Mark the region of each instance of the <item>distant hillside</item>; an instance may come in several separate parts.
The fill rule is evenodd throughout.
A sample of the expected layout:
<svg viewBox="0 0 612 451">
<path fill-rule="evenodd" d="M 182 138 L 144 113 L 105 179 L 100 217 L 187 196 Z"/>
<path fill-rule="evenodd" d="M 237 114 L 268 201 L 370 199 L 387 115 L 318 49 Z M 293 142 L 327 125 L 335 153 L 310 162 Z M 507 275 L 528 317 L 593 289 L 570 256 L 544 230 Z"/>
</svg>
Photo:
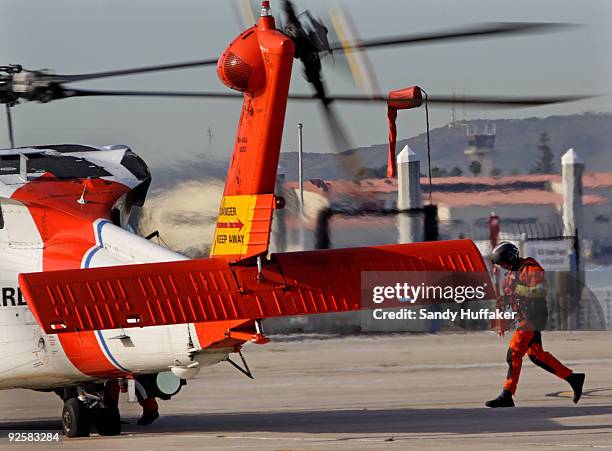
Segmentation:
<svg viewBox="0 0 612 451">
<path fill-rule="evenodd" d="M 507 174 L 515 172 L 526 173 L 530 171 L 536 154 L 541 132 L 546 131 L 550 137 L 549 144 L 555 155 L 558 171 L 560 157 L 568 148 L 574 147 L 586 163 L 587 170 L 612 171 L 612 114 L 583 114 L 566 116 L 552 116 L 547 118 L 501 119 L 495 121 L 497 136 L 495 166 Z M 198 160 L 184 161 L 172 166 L 157 168 L 153 171 L 153 189 L 170 187 L 181 181 L 192 180 L 204 181 L 214 179 L 225 180 L 228 162 L 213 159 L 203 154 Z M 431 130 L 432 166 L 448 170 L 458 165 L 467 175 L 468 160 L 463 152 L 467 144 L 465 125 L 452 125 Z M 306 153 L 304 159 L 305 179 L 317 178 L 332 179 L 347 177 L 338 169 L 337 158 L 334 154 Z M 364 166 L 371 169 L 380 169 L 386 165 L 387 142 L 372 146 L 354 149 L 345 153 L 356 153 Z M 297 152 L 283 152 L 281 156 L 281 164 L 290 181 L 297 179 Z M 398 151 L 407 143 L 426 161 L 426 147 L 425 134 L 398 141 Z M 493 121 L 474 120 L 469 123 L 474 127 L 483 129 L 486 122 L 490 125 Z M 422 163 L 422 171 L 426 172 L 426 165 Z"/>
<path fill-rule="evenodd" d="M 525 173 L 530 171 L 536 154 L 540 134 L 545 131 L 550 137 L 549 145 L 553 151 L 557 162 L 557 169 L 560 170 L 560 157 L 570 147 L 574 147 L 586 163 L 587 170 L 612 171 L 612 114 L 597 114 L 588 113 L 580 115 L 554 116 L 543 118 L 507 119 L 494 120 L 497 129 L 495 166 L 505 174 L 516 172 Z M 467 174 L 468 160 L 463 152 L 466 146 L 466 128 L 463 124 L 432 129 L 431 133 L 432 165 L 448 170 L 457 165 Z M 343 177 L 338 169 L 336 156 L 329 154 L 305 153 L 304 158 L 305 179 L 317 178 L 332 179 Z M 386 163 L 387 142 L 372 146 L 356 148 L 350 151 L 356 153 L 365 167 L 375 169 L 383 167 Z M 281 155 L 281 163 L 289 179 L 297 179 L 297 152 L 286 152 Z M 398 141 L 398 151 L 407 143 L 425 160 L 426 150 L 426 135 L 422 134 L 415 137 Z M 491 125 L 492 121 L 474 120 L 469 123 L 480 130 L 487 123 Z M 423 172 L 427 167 L 422 164 Z"/>
</svg>

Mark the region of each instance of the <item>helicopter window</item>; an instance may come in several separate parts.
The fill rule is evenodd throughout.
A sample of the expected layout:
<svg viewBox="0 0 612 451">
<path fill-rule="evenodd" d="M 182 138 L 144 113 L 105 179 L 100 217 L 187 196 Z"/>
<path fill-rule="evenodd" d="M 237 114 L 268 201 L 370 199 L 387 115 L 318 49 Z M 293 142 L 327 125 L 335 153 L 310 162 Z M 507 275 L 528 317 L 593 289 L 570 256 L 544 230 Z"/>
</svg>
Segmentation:
<svg viewBox="0 0 612 451">
<path fill-rule="evenodd" d="M 2 155 L 0 158 L 0 175 L 14 175 L 19 173 L 19 155 Z"/>
<path fill-rule="evenodd" d="M 111 222 L 115 225 L 119 227 L 121 227 L 121 213 L 119 209 L 114 207 L 111 211 Z"/>
</svg>

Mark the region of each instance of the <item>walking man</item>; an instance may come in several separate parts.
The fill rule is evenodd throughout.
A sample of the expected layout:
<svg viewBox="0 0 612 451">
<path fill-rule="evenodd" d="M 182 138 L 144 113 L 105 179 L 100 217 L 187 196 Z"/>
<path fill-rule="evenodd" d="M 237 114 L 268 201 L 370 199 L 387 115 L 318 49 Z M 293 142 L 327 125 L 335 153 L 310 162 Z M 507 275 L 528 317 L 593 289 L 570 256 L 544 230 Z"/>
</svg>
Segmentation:
<svg viewBox="0 0 612 451">
<path fill-rule="evenodd" d="M 568 382 L 574 393 L 573 402 L 577 403 L 580 399 L 585 378 L 585 373 L 575 373 L 564 365 L 551 354 L 543 350 L 541 331 L 546 328 L 548 313 L 546 301 L 547 289 L 544 270 L 534 258 L 521 258 L 517 247 L 509 242 L 501 242 L 493 249 L 489 260 L 507 270 L 505 278 L 502 285 L 503 295 L 516 313 L 516 330 L 512 336 L 507 354 L 508 370 L 502 393 L 494 399 L 486 402 L 486 407 L 514 407 L 513 395 L 516 391 L 522 365 L 523 358 L 526 353 L 534 364 Z"/>
</svg>

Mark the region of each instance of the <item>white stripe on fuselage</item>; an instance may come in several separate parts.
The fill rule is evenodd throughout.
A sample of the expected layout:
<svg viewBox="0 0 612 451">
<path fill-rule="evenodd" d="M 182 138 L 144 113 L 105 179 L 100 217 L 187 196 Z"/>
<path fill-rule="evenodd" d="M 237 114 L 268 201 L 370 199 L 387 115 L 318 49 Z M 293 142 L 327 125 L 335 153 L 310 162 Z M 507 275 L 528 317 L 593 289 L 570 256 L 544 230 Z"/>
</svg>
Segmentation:
<svg viewBox="0 0 612 451">
<path fill-rule="evenodd" d="M 190 345 L 199 349 L 199 342 L 193 324 L 180 324 L 167 326 L 156 326 L 144 328 L 137 328 L 96 331 L 96 337 L 104 354 L 113 365 L 123 371 L 142 372 L 167 371 L 168 366 L 177 363 L 187 365 L 191 363 L 188 351 Z M 83 259 L 83 267 L 92 268 L 134 264 L 188 260 L 188 258 L 125 230 L 104 219 L 99 219 L 93 223 L 94 232 L 96 239 L 96 246 L 88 250 Z M 224 359 L 226 354 L 222 352 L 207 357 L 207 363 L 212 364 Z"/>
</svg>

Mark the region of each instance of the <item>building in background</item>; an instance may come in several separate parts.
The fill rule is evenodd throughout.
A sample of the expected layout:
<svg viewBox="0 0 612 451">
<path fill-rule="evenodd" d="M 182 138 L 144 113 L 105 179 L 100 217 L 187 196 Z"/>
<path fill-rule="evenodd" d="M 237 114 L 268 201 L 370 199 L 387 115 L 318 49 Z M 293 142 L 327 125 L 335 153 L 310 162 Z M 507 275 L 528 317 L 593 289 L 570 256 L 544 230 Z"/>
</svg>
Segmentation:
<svg viewBox="0 0 612 451">
<path fill-rule="evenodd" d="M 495 149 L 496 129 L 494 123 L 492 127 L 485 125 L 484 131 L 480 132 L 472 125 L 468 124 L 467 129 L 468 146 L 464 151 L 471 163 L 469 167 L 470 171 L 477 175 L 490 176 L 495 175 L 494 161 Z"/>
<path fill-rule="evenodd" d="M 562 218 L 563 195 L 560 175 L 536 174 L 495 177 L 441 177 L 432 179 L 432 202 L 438 205 L 438 214 L 440 222 L 440 239 L 471 238 L 475 240 L 488 240 L 488 217 L 493 210 L 500 217 L 502 233 L 517 235 L 526 234 L 533 237 L 563 235 Z M 330 181 L 317 179 L 305 181 L 306 231 L 306 248 L 314 247 L 313 237 L 316 232 L 317 216 L 321 210 L 332 205 L 354 209 L 373 207 L 392 209 L 397 207 L 397 181 L 392 179 L 368 179 L 356 182 L 342 180 Z M 586 172 L 583 177 L 584 235 L 586 256 L 599 256 L 612 251 L 612 236 L 609 231 L 612 224 L 612 173 Z M 343 217 L 339 215 L 332 220 L 330 230 L 333 247 L 389 243 L 398 241 L 396 218 L 389 216 L 359 216 Z M 296 197 L 297 182 L 286 182 L 287 198 Z M 429 181 L 425 177 L 421 181 L 424 203 L 428 201 Z M 292 248 L 294 227 L 288 224 L 288 247 Z"/>
</svg>

